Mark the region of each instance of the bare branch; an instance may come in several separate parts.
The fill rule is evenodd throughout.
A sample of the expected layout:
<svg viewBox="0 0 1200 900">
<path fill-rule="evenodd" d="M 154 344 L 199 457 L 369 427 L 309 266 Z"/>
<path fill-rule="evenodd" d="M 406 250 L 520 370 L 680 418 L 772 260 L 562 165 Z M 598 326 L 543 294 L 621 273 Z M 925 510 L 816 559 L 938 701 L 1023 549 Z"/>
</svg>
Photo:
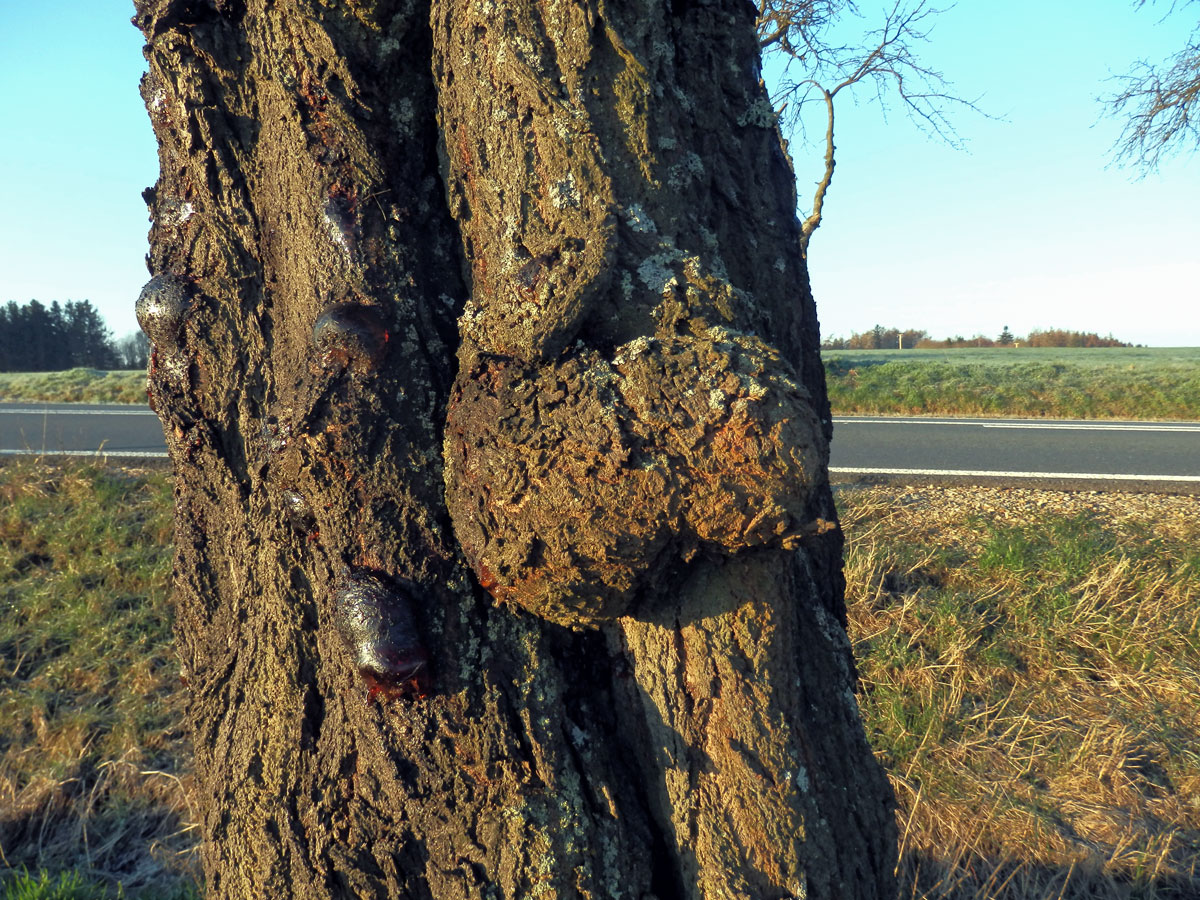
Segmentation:
<svg viewBox="0 0 1200 900">
<path fill-rule="evenodd" d="M 1198 23 L 1183 49 L 1159 66 L 1144 60 L 1137 62 L 1126 75 L 1116 78 L 1124 86 L 1118 93 L 1103 98 L 1110 115 L 1124 120 L 1124 129 L 1112 148 L 1113 159 L 1117 164 L 1131 163 L 1146 172 L 1155 171 L 1164 159 L 1179 152 L 1195 152 L 1200 146 L 1200 124 L 1197 120 L 1197 111 L 1200 107 L 1200 23 Z M 1181 5 L 1173 1 L 1163 19 L 1175 13 Z M 1144 6 L 1148 0 L 1138 0 L 1136 7 Z M 1194 0 L 1187 0 L 1182 6 L 1190 5 Z"/>
<path fill-rule="evenodd" d="M 824 201 L 833 177 L 835 166 L 835 156 L 834 133 L 835 112 L 832 92 L 821 89 L 826 102 L 827 114 L 826 145 L 824 174 L 817 186 L 814 196 L 812 210 L 801 224 L 801 252 L 807 258 L 809 244 L 812 235 L 821 223 Z"/>
<path fill-rule="evenodd" d="M 951 121 L 950 110 L 960 106 L 981 113 L 975 102 L 955 95 L 942 73 L 920 62 L 916 47 L 929 39 L 935 18 L 946 10 L 930 5 L 930 0 L 894 0 L 879 27 L 868 31 L 852 45 L 837 45 L 828 36 L 847 17 L 862 17 L 856 5 L 848 0 L 759 0 L 758 34 L 764 51 L 781 55 L 784 61 L 783 73 L 772 97 L 784 131 L 804 133 L 803 112 L 810 103 L 823 103 L 826 115 L 824 171 L 816 186 L 810 214 L 802 222 L 802 243 L 805 254 L 812 234 L 819 227 L 835 164 L 834 141 L 834 104 L 839 93 L 861 84 L 873 85 L 874 98 L 885 115 L 892 98 L 898 98 L 902 109 L 919 128 L 958 148 L 962 142 Z"/>
</svg>

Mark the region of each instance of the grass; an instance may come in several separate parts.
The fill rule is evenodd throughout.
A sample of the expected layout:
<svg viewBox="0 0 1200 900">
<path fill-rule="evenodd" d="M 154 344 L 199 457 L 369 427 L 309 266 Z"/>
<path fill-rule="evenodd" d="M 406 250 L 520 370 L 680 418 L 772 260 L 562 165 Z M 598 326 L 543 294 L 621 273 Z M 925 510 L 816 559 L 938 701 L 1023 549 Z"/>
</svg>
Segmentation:
<svg viewBox="0 0 1200 900">
<path fill-rule="evenodd" d="M 24 373 L 0 373 L 0 401 L 18 401 L 64 403 L 101 403 L 146 404 L 146 373 L 142 371 L 107 371 L 83 368 L 58 372 Z"/>
<path fill-rule="evenodd" d="M 44 871 L 35 877 L 22 870 L 4 882 L 0 896 L 0 900 L 106 900 L 107 892 L 103 886 L 86 880 L 76 872 L 62 872 L 53 877 Z"/>
<path fill-rule="evenodd" d="M 842 488 L 837 495 L 848 539 L 847 572 L 850 627 L 862 676 L 861 708 L 873 743 L 896 788 L 903 841 L 900 873 L 904 900 L 1149 900 L 1200 897 L 1200 502 L 1193 499 L 954 488 Z M 170 477 L 165 471 L 16 462 L 0 467 L 0 720 L 10 724 L 0 736 L 0 900 L 196 898 L 195 845 L 187 804 L 187 749 L 177 729 L 183 705 L 169 635 Z"/>
<path fill-rule="evenodd" d="M 1200 348 L 1063 348 L 984 348 L 944 350 L 823 350 L 831 404 L 836 414 L 961 415 L 1103 419 L 1200 420 Z M 0 401 L 122 403 L 145 404 L 145 373 L 76 369 L 57 373 L 0 373 Z"/>
<path fill-rule="evenodd" d="M 34 876 L 23 870 L 5 878 L 0 877 L 0 900 L 106 900 L 131 897 L 119 886 L 114 890 L 104 881 L 95 879 L 89 880 L 76 871 L 61 872 L 53 876 L 43 871 Z M 198 890 L 189 882 L 146 895 L 154 900 L 200 900 Z"/>
<path fill-rule="evenodd" d="M 1145 347 L 1123 348 L 997 348 L 909 349 L 897 350 L 822 350 L 823 360 L 866 365 L 878 364 L 882 361 L 969 363 L 991 366 L 1006 366 L 1016 362 L 1031 362 L 1045 364 L 1065 364 L 1087 368 L 1111 368 L 1116 367 L 1155 368 L 1165 365 L 1195 366 L 1200 364 L 1200 348 L 1151 348 Z"/>
<path fill-rule="evenodd" d="M 1052 496 L 1044 491 L 1023 520 L 1003 521 L 968 511 L 949 512 L 938 490 L 908 495 L 894 488 L 843 492 L 850 626 L 864 685 L 861 706 L 873 745 L 890 774 L 900 806 L 903 896 L 939 898 L 1192 898 L 1200 896 L 1200 580 L 1200 504 L 1190 500 L 1190 515 L 1163 520 L 1149 503 L 1133 515 L 1087 509 L 1055 513 Z"/>
<path fill-rule="evenodd" d="M 1200 349 L 1158 349 L 1136 348 L 1092 349 L 1023 348 L 1005 349 L 882 351 L 823 351 L 830 399 L 835 414 L 946 415 L 1193 420 L 1200 418 Z"/>
<path fill-rule="evenodd" d="M 178 727 L 182 716 L 177 669 L 171 648 L 167 597 L 172 559 L 170 477 L 163 471 L 132 472 L 98 466 L 55 467 L 21 461 L 0 467 L 0 719 L 6 726 L 0 733 L 0 864 L 11 870 L 0 882 L 8 897 L 90 896 L 102 888 L 129 898 L 170 896 L 189 881 L 194 841 L 186 832 L 185 747 Z M 35 885 L 36 876 L 13 875 L 22 869 L 80 873 L 83 886 Z"/>
</svg>

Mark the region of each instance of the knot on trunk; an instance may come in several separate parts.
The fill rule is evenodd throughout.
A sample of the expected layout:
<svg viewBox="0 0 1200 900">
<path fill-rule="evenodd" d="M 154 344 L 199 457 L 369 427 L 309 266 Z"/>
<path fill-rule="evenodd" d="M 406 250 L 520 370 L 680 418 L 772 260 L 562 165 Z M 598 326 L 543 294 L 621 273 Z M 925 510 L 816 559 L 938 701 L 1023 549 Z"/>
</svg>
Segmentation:
<svg viewBox="0 0 1200 900">
<path fill-rule="evenodd" d="M 564 625 L 577 628 L 635 612 L 665 587 L 679 564 L 702 552 L 727 555 L 755 547 L 787 545 L 814 527 L 805 519 L 809 498 L 826 461 L 827 447 L 808 395 L 778 352 L 755 337 L 716 327 L 702 335 L 636 340 L 620 347 L 610 361 L 593 351 L 582 351 L 550 366 L 532 367 L 510 359 L 480 356 L 472 370 L 460 374 L 450 401 L 445 438 L 447 501 L 459 542 L 483 585 L 497 598 Z"/>
<path fill-rule="evenodd" d="M 150 279 L 142 289 L 136 301 L 135 312 L 141 329 L 156 348 L 172 351 L 178 349 L 184 321 L 192 305 L 195 287 L 188 279 L 168 273 L 157 275 Z"/>
</svg>

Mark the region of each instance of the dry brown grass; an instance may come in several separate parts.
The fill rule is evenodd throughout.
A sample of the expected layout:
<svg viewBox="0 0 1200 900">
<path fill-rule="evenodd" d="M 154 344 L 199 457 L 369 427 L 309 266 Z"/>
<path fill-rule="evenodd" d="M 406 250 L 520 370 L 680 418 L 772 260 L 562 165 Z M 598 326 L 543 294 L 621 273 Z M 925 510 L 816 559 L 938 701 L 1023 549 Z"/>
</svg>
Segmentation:
<svg viewBox="0 0 1200 900">
<path fill-rule="evenodd" d="M 170 892 L 177 877 L 195 876 L 195 842 L 189 833 L 194 827 L 188 802 L 186 781 L 174 773 L 142 768 L 134 750 L 117 760 L 89 761 L 86 744 L 76 747 L 79 763 L 57 777 L 42 775 L 26 780 L 13 771 L 0 772 L 0 862 L 6 867 L 53 871 L 82 870 L 91 878 L 121 885 L 128 894 L 160 889 Z M 10 848 L 10 854 L 3 854 L 3 846 Z"/>
<path fill-rule="evenodd" d="M 167 589 L 171 557 L 170 481 L 164 472 L 136 472 L 91 465 L 48 466 L 34 461 L 0 465 L 0 723 L 0 884 L 4 870 L 78 871 L 92 886 L 121 886 L 126 897 L 181 897 L 192 891 L 195 845 L 187 802 L 186 749 L 179 728 L 183 703 L 170 641 Z"/>
<path fill-rule="evenodd" d="M 1200 716 L 1196 701 L 1200 688 L 1200 503 L 1193 498 L 1123 498 L 1119 495 L 1055 495 L 1049 492 L 877 488 L 843 492 L 850 626 L 864 681 L 863 711 L 876 748 L 891 775 L 899 803 L 904 897 L 966 898 L 1200 897 Z"/>
<path fill-rule="evenodd" d="M 850 625 L 864 684 L 861 705 L 876 750 L 891 774 L 900 805 L 902 897 L 958 900 L 1200 898 L 1200 499 L 988 489 L 842 488 L 839 497 L 847 537 Z M 81 872 L 103 884 L 122 883 L 128 897 L 188 896 L 196 846 L 187 804 L 186 750 L 178 730 L 182 703 L 171 649 L 166 591 L 170 565 L 170 482 L 166 474 L 99 467 L 30 464 L 0 466 L 0 723 L 0 865 Z"/>
</svg>

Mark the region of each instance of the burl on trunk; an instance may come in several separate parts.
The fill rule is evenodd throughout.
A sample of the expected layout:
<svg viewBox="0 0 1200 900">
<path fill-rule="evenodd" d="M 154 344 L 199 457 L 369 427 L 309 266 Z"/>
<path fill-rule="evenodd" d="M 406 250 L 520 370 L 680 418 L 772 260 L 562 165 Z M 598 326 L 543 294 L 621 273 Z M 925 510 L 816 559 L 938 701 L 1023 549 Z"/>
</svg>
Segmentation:
<svg viewBox="0 0 1200 900">
<path fill-rule="evenodd" d="M 138 0 L 150 69 L 141 87 L 160 145 L 161 179 L 146 195 L 153 214 L 149 281 L 137 309 L 154 348 L 149 385 L 176 471 L 177 633 L 187 679 L 208 895 L 223 898 L 876 898 L 891 892 L 895 837 L 889 788 L 863 737 L 842 613 L 841 542 L 826 475 L 829 427 L 814 308 L 799 247 L 792 176 L 759 77 L 752 8 L 739 0 L 656 3 L 533 0 Z"/>
</svg>

